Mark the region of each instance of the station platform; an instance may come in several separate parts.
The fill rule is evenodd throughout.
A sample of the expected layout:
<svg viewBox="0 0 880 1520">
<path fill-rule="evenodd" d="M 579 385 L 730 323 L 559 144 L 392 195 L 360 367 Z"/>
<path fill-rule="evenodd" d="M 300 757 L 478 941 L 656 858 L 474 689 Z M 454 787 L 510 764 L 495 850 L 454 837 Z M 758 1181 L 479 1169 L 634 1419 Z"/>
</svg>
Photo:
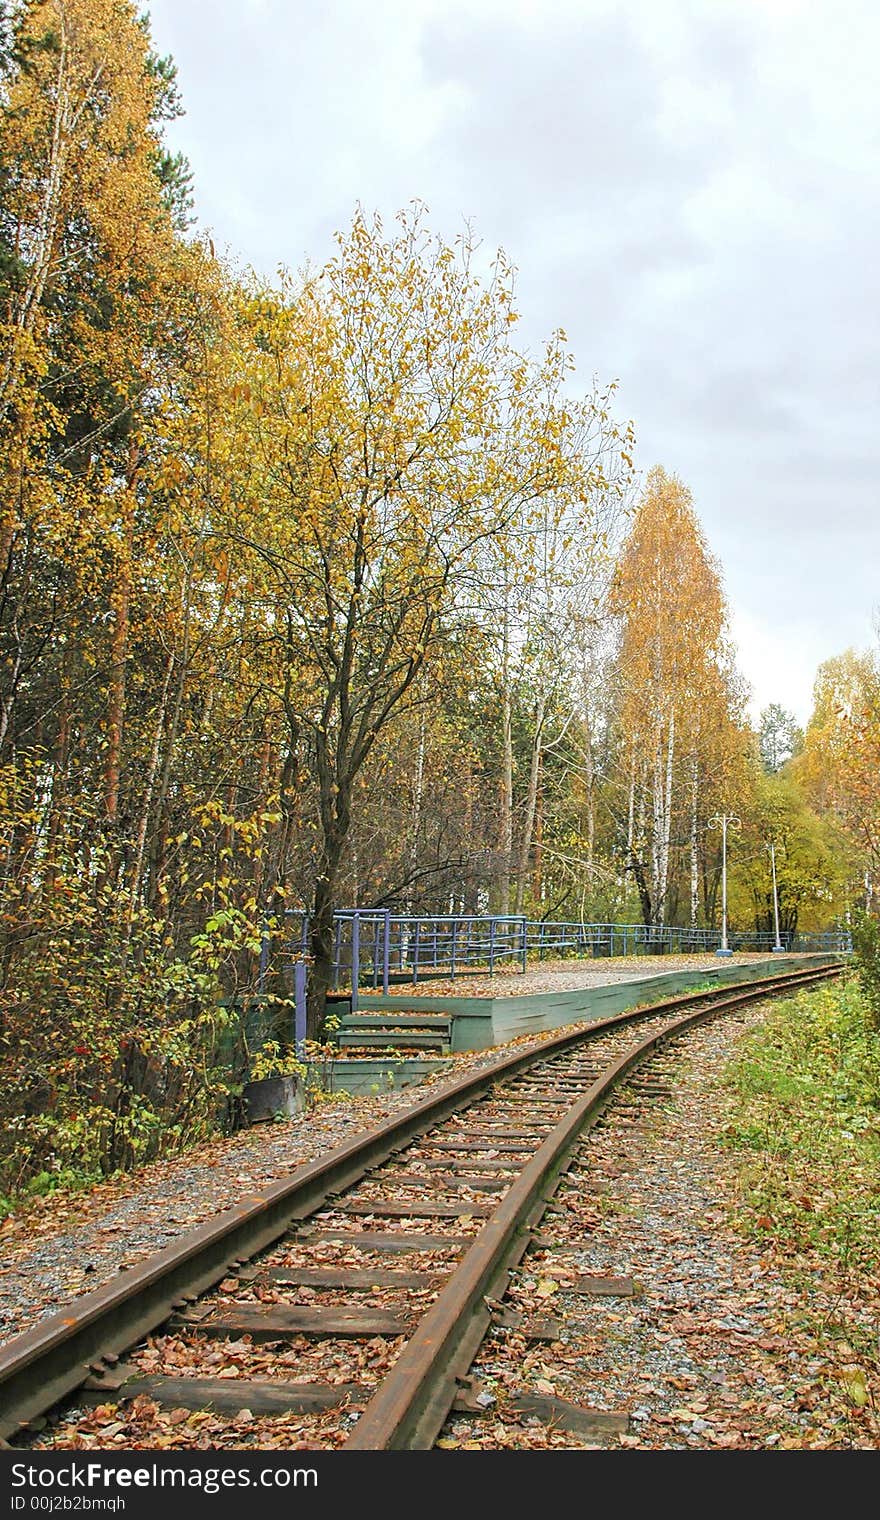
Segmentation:
<svg viewBox="0 0 880 1520">
<path fill-rule="evenodd" d="M 428 996 L 401 989 L 389 994 L 360 992 L 356 1016 L 360 1033 L 365 1034 L 365 1016 L 376 1016 L 376 1027 L 394 1027 L 398 1017 L 401 1037 L 406 1026 L 413 1028 L 413 1015 L 424 1014 L 428 1021 L 440 1015 L 449 1020 L 449 1048 L 453 1053 L 480 1050 L 532 1033 L 537 1034 L 576 1022 L 597 1020 L 692 990 L 743 983 L 797 969 L 834 964 L 842 957 L 831 952 L 776 955 L 736 955 L 721 962 L 713 956 L 663 957 L 664 969 L 657 969 L 657 959 L 602 964 L 565 962 L 541 965 L 518 975 L 504 974 L 469 981 L 466 992 L 459 982 L 452 991 L 436 985 Z M 340 1032 L 346 1031 L 347 1015 L 340 1018 Z"/>
</svg>

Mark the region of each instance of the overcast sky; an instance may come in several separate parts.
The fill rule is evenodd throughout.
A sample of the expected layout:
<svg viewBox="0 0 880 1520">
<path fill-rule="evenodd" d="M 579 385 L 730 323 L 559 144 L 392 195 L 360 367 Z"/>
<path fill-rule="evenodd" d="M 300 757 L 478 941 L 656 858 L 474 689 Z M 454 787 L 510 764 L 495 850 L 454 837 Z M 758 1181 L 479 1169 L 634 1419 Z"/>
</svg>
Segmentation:
<svg viewBox="0 0 880 1520">
<path fill-rule="evenodd" d="M 389 215 L 416 197 L 427 203 L 434 228 L 453 237 L 467 217 L 488 246 L 502 245 L 517 267 L 522 339 L 534 345 L 555 327 L 565 328 L 583 375 L 620 380 L 618 413 L 635 419 L 640 469 L 659 462 L 690 485 L 712 549 L 722 562 L 742 669 L 753 687 L 756 709 L 775 699 L 807 720 L 816 665 L 849 645 L 867 646 L 880 602 L 880 453 L 878 351 L 880 332 L 880 7 L 873 0 L 392 0 L 152 0 L 154 45 L 175 57 L 186 114 L 168 133 L 193 164 L 199 222 L 240 260 L 267 272 L 329 257 L 333 230 L 347 226 L 357 203 Z"/>
</svg>

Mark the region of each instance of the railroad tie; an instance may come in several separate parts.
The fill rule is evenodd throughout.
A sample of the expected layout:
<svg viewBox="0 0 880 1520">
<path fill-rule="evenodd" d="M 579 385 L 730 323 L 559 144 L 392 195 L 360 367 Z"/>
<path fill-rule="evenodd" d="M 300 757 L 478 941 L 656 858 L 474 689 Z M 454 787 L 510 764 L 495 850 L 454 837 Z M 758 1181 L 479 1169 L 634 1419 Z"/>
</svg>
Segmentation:
<svg viewBox="0 0 880 1520">
<path fill-rule="evenodd" d="M 309 1244 L 338 1243 L 348 1245 L 364 1252 L 404 1253 L 411 1252 L 432 1252 L 444 1250 L 459 1252 L 473 1244 L 470 1236 L 459 1236 L 393 1232 L 348 1231 L 340 1229 L 323 1229 L 303 1233 L 295 1237 L 296 1243 Z"/>
<path fill-rule="evenodd" d="M 426 1175 L 415 1172 L 390 1172 L 383 1174 L 381 1181 L 399 1185 L 415 1185 L 428 1183 L 438 1186 L 440 1191 L 448 1190 L 453 1191 L 472 1189 L 476 1191 L 497 1192 L 504 1191 L 508 1184 L 504 1179 L 477 1174 L 470 1176 L 457 1175 L 447 1171 L 439 1174 Z"/>
<path fill-rule="evenodd" d="M 575 1404 L 560 1397 L 533 1393 L 524 1390 L 506 1392 L 500 1401 L 485 1389 L 478 1379 L 468 1377 L 459 1380 L 459 1389 L 450 1412 L 478 1416 L 496 1416 L 510 1413 L 528 1418 L 537 1418 L 549 1426 L 587 1437 L 605 1437 L 616 1434 L 627 1433 L 630 1428 L 630 1416 L 625 1412 L 601 1410 Z"/>
<path fill-rule="evenodd" d="M 254 1342 L 294 1339 L 300 1336 L 322 1339 L 404 1335 L 413 1329 L 415 1320 L 412 1314 L 400 1310 L 344 1305 L 319 1306 L 249 1305 L 231 1304 L 173 1316 L 171 1324 L 175 1330 L 185 1329 L 197 1332 L 200 1337 L 237 1339 L 248 1334 Z"/>
<path fill-rule="evenodd" d="M 335 1211 L 348 1214 L 380 1218 L 479 1217 L 487 1217 L 491 1212 L 490 1206 L 466 1201 L 450 1201 L 442 1202 L 411 1199 L 403 1201 L 396 1200 L 374 1201 L 354 1201 L 339 1204 Z"/>
<path fill-rule="evenodd" d="M 343 1266 L 330 1268 L 285 1267 L 271 1268 L 253 1276 L 250 1281 L 296 1286 L 349 1289 L 397 1288 L 406 1289 L 430 1289 L 443 1280 L 444 1273 L 434 1271 L 400 1271 L 383 1268 L 359 1268 Z"/>
<path fill-rule="evenodd" d="M 91 1377 L 85 1386 L 83 1403 L 105 1403 L 111 1394 L 114 1402 L 145 1397 L 162 1407 L 214 1411 L 233 1415 L 246 1408 L 257 1416 L 292 1413 L 308 1414 L 363 1401 L 370 1393 L 369 1389 L 353 1384 L 298 1383 L 281 1380 L 178 1377 L 159 1374 L 141 1375 L 132 1364 L 127 1364 L 121 1377 Z"/>
</svg>

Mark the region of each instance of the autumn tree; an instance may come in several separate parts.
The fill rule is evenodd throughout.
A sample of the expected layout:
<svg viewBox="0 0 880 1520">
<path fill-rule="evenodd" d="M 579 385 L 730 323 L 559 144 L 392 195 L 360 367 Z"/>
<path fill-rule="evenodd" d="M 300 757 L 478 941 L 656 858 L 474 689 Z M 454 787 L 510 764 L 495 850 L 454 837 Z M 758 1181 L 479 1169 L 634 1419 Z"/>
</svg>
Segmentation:
<svg viewBox="0 0 880 1520">
<path fill-rule="evenodd" d="M 611 607 L 620 624 L 617 666 L 620 784 L 625 800 L 625 859 L 635 881 L 645 924 L 661 929 L 677 899 L 678 880 L 672 869 L 675 848 L 683 833 L 689 842 L 691 920 L 696 921 L 705 801 L 710 782 L 715 789 L 732 780 L 741 743 L 736 688 L 726 630 L 726 609 L 717 565 L 709 553 L 688 492 L 681 482 L 658 468 L 651 471 L 635 520 L 621 552 L 611 591 Z"/>
<path fill-rule="evenodd" d="M 769 773 L 762 764 L 753 764 L 743 802 L 737 804 L 744 822 L 736 843 L 736 871 L 731 875 L 730 912 L 743 924 L 751 918 L 756 930 L 769 936 L 775 932 L 770 851 L 772 844 L 775 856 L 780 932 L 791 937 L 800 930 L 824 929 L 843 906 L 850 853 L 846 840 L 830 812 L 820 815 L 810 805 L 796 774 L 787 769 Z"/>
<path fill-rule="evenodd" d="M 456 633 L 472 624 L 481 548 L 522 520 L 526 505 L 567 489 L 583 491 L 583 463 L 573 448 L 568 410 L 547 397 L 547 375 L 511 349 L 509 334 L 515 319 L 511 273 L 501 255 L 488 282 L 477 277 L 469 238 L 452 247 L 430 236 L 419 210 L 402 216 L 392 236 L 359 214 L 333 261 L 318 275 L 255 295 L 249 313 L 255 340 L 247 383 L 253 404 L 254 474 L 246 513 L 232 519 L 231 533 L 259 567 L 280 682 L 276 695 L 294 768 L 314 775 L 316 832 L 310 895 L 313 973 L 310 1028 L 318 1028 L 330 971 L 332 917 L 352 827 L 355 784 L 386 726 L 418 711 L 430 697 L 435 659 Z"/>
<path fill-rule="evenodd" d="M 0 86 L 0 653 L 3 674 L 0 716 L 0 874 L 2 945 L 0 964 L 0 1092 L 11 1131 L 15 1176 L 26 1175 L 57 1141 L 56 1159 L 78 1149 L 110 1170 L 164 1143 L 159 1109 L 179 1138 L 198 1111 L 205 1122 L 214 1103 L 199 1027 L 216 1006 L 220 965 L 227 989 L 236 985 L 235 956 L 226 965 L 204 930 L 219 875 L 201 797 L 190 821 L 196 869 L 179 873 L 187 908 L 169 901 L 150 914 L 142 890 L 151 810 L 174 693 L 176 584 L 169 571 L 167 499 L 155 468 L 167 400 L 175 391 L 193 332 L 203 254 L 178 236 L 186 217 L 186 167 L 162 148 L 161 124 L 175 109 L 174 66 L 152 53 L 146 24 L 126 0 L 33 0 L 14 7 Z M 173 1062 L 189 1064 L 197 1092 L 171 1075 Z M 207 976 L 194 969 L 197 956 L 211 962 Z M 203 946 L 187 961 L 197 929 Z"/>
<path fill-rule="evenodd" d="M 814 688 L 814 710 L 807 726 L 803 753 L 795 763 L 795 771 L 813 805 L 820 811 L 830 813 L 841 825 L 856 851 L 861 879 L 858 891 L 868 909 L 874 909 L 880 859 L 880 659 L 875 649 L 859 653 L 851 650 L 820 665 Z"/>
<path fill-rule="evenodd" d="M 2 108 L 0 250 L 0 461 L 4 482 L 0 559 L 4 594 L 0 622 L 6 673 L 0 745 L 12 742 L 14 709 L 23 691 L 34 694 L 37 670 L 45 667 L 77 618 L 91 631 L 108 620 L 94 611 L 98 582 L 110 589 L 110 644 L 107 663 L 99 656 L 106 683 L 104 809 L 111 825 L 117 821 L 142 427 L 150 411 L 155 357 L 170 338 L 166 313 L 176 197 L 186 173 L 183 165 L 172 166 L 161 146 L 160 125 L 175 109 L 174 68 L 151 52 L 143 25 L 127 0 L 34 0 L 17 10 Z M 61 689 L 76 685 L 77 675 L 68 663 Z M 23 722 L 31 736 L 36 715 L 31 707 Z"/>
</svg>

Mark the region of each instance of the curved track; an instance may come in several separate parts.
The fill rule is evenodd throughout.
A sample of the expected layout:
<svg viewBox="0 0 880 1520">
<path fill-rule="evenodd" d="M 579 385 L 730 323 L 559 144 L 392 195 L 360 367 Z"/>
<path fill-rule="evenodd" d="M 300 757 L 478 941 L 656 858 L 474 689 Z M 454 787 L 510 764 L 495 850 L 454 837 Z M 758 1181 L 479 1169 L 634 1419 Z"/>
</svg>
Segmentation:
<svg viewBox="0 0 880 1520">
<path fill-rule="evenodd" d="M 594 1122 L 623 1078 L 669 1041 L 700 1022 L 840 973 L 838 964 L 674 999 L 583 1027 L 497 1061 L 419 1101 L 413 1107 L 223 1214 L 0 1349 L 0 1437 L 29 1441 L 28 1427 L 65 1397 L 116 1403 L 142 1394 L 171 1407 L 266 1414 L 299 1412 L 314 1418 L 316 1442 L 353 1449 L 425 1448 L 433 1445 L 486 1331 L 505 1312 L 502 1297 L 583 1131 Z M 236 1341 L 247 1350 L 235 1379 L 211 1377 L 218 1340 Z M 138 1344 L 162 1326 L 166 1355 Z M 363 1346 L 382 1347 L 381 1372 L 371 1372 Z M 185 1377 L 174 1359 L 179 1344 L 186 1352 Z M 296 1357 L 276 1352 L 284 1346 L 300 1348 Z"/>
</svg>

